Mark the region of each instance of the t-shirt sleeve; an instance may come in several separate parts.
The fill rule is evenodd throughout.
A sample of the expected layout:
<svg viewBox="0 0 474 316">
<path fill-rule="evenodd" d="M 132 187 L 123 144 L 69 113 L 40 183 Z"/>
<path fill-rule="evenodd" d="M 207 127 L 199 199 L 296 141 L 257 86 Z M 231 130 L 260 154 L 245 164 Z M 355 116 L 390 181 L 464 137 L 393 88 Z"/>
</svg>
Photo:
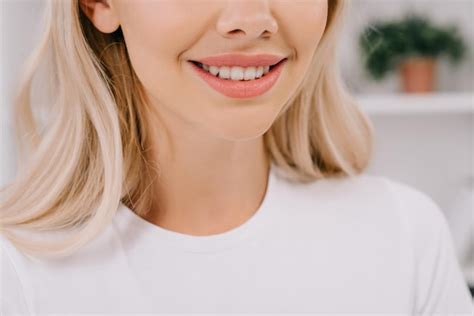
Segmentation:
<svg viewBox="0 0 474 316">
<path fill-rule="evenodd" d="M 453 238 L 445 215 L 433 199 L 426 194 L 410 186 L 393 180 L 389 180 L 392 188 L 397 197 L 399 210 L 411 235 L 409 239 L 412 243 L 415 262 L 415 290 L 414 307 L 415 315 L 473 315 L 473 303 L 467 283 L 462 274 L 460 265 L 455 252 Z"/>
<path fill-rule="evenodd" d="M 4 240 L 0 240 L 0 311 L 0 315 L 4 316 L 17 315 L 30 315 L 21 282 L 15 267 L 2 242 Z"/>
</svg>

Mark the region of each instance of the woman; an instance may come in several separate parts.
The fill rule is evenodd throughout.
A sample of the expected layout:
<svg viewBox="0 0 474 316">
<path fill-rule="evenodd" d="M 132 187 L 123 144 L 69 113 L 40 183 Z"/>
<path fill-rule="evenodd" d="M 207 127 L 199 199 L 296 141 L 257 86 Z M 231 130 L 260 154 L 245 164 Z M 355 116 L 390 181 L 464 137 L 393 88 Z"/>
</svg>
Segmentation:
<svg viewBox="0 0 474 316">
<path fill-rule="evenodd" d="M 344 90 L 339 78 L 335 59 L 337 34 L 344 15 L 344 0 L 277 1 L 113 0 L 56 0 L 48 3 L 45 35 L 30 64 L 17 100 L 20 135 L 31 135 L 20 139 L 27 145 L 20 175 L 2 193 L 2 258 L 4 270 L 2 310 L 6 313 L 77 313 L 246 312 L 383 313 L 426 314 L 468 313 L 470 306 L 469 294 L 454 255 L 450 233 L 440 209 L 427 195 L 395 180 L 363 174 L 372 153 L 372 125 Z M 38 132 L 28 96 L 32 78 L 43 63 L 49 71 L 52 104 L 43 134 Z"/>
</svg>

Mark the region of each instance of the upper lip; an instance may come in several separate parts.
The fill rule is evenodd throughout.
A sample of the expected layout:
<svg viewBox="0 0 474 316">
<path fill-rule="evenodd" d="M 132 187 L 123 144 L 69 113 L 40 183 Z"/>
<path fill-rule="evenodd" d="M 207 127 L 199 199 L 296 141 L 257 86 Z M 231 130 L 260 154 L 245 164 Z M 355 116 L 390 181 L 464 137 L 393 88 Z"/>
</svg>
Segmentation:
<svg viewBox="0 0 474 316">
<path fill-rule="evenodd" d="M 210 66 L 215 66 L 219 67 L 224 66 L 236 66 L 247 67 L 270 66 L 274 65 L 286 58 L 285 56 L 270 54 L 258 54 L 250 55 L 231 53 L 227 54 L 217 55 L 200 58 L 199 59 L 191 60 L 197 62 Z"/>
</svg>

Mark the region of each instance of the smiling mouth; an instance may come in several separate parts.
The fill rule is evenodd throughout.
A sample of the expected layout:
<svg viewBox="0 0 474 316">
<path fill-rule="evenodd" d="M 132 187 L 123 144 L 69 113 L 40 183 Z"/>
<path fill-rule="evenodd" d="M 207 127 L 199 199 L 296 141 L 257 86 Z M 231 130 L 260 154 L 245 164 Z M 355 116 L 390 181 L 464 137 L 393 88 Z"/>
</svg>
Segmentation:
<svg viewBox="0 0 474 316">
<path fill-rule="evenodd" d="M 277 83 L 280 77 L 287 60 L 286 58 L 273 65 L 255 67 L 240 67 L 238 66 L 226 67 L 209 66 L 208 71 L 201 62 L 189 61 L 193 70 L 197 73 L 198 77 L 214 90 L 228 97 L 242 99 L 257 97 L 266 93 Z M 243 73 L 242 68 L 245 68 Z M 237 67 L 242 69 L 235 69 Z"/>
<path fill-rule="evenodd" d="M 197 66 L 202 69 L 204 69 L 204 64 L 200 62 L 191 60 L 189 61 L 191 62 Z M 270 71 L 275 67 L 283 62 L 287 60 L 287 58 L 284 58 L 279 62 L 275 64 L 271 65 L 270 65 L 269 69 Z M 249 67 L 245 67 L 236 65 L 238 66 L 236 67 L 247 68 L 251 68 Z M 232 66 L 227 66 L 230 67 Z M 233 65 L 232 67 L 234 67 Z"/>
</svg>

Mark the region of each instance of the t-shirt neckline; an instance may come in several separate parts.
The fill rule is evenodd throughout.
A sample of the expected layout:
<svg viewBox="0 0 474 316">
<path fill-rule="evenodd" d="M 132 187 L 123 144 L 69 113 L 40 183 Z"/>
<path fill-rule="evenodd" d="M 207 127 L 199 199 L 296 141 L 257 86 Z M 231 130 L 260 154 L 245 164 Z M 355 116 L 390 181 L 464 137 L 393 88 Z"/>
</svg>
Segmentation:
<svg viewBox="0 0 474 316">
<path fill-rule="evenodd" d="M 189 252 L 215 252 L 230 248 L 247 239 L 262 232 L 265 225 L 268 225 L 266 218 L 271 209 L 275 207 L 275 190 L 277 185 L 278 179 L 275 174 L 274 166 L 270 165 L 265 195 L 259 207 L 255 213 L 242 224 L 227 231 L 221 233 L 203 236 L 199 236 L 181 233 L 164 228 L 154 224 L 142 218 L 121 202 L 117 214 L 118 220 L 125 221 L 125 224 L 134 226 L 143 237 L 159 244 L 166 244 L 170 246 L 174 249 L 180 249 Z"/>
</svg>

